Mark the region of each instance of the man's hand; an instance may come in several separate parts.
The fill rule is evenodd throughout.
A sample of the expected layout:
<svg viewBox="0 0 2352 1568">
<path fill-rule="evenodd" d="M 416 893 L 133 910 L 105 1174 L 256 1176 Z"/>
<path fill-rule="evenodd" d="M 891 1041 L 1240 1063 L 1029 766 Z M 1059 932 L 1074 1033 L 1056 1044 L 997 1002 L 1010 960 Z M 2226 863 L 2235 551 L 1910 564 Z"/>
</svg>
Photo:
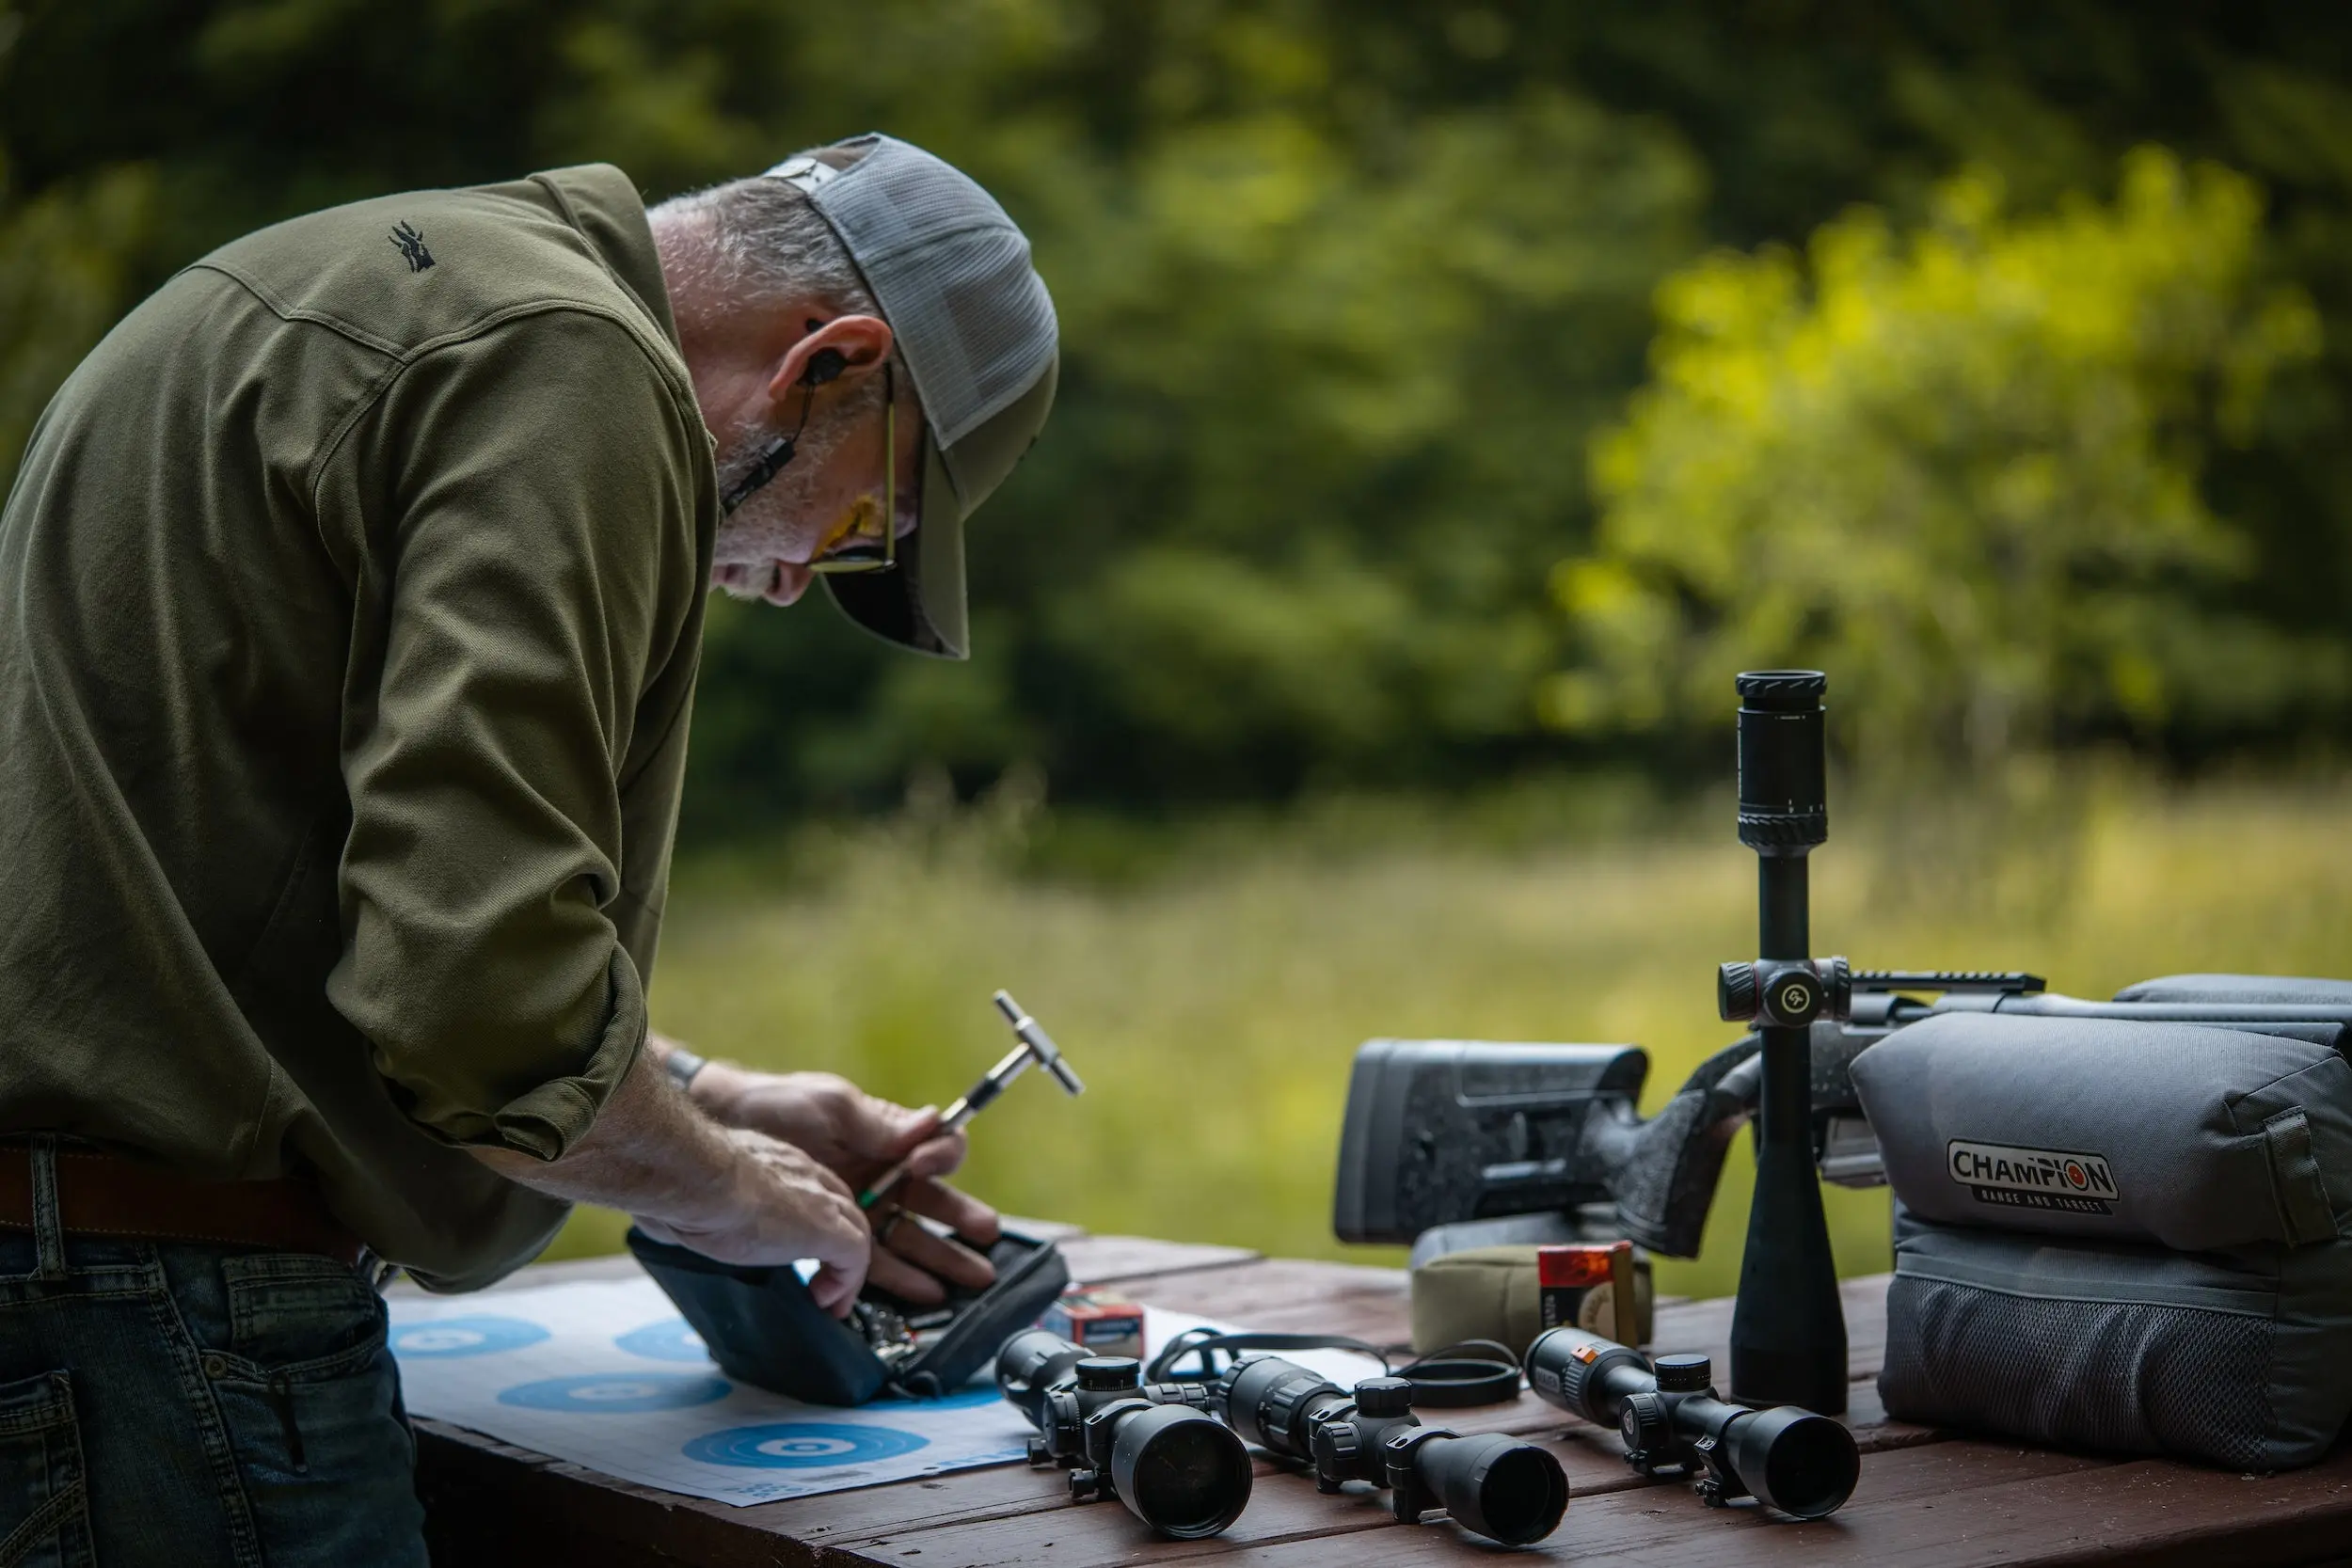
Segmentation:
<svg viewBox="0 0 2352 1568">
<path fill-rule="evenodd" d="M 941 1279 L 973 1290 L 993 1281 L 994 1271 L 983 1256 L 901 1216 L 899 1212 L 930 1217 L 979 1248 L 993 1244 L 1001 1228 L 993 1210 L 939 1180 L 960 1166 L 967 1147 L 961 1132 L 941 1134 L 936 1109 L 912 1110 L 868 1095 L 845 1079 L 827 1073 L 765 1074 L 712 1061 L 696 1075 L 690 1094 L 696 1103 L 722 1124 L 763 1133 L 795 1146 L 859 1191 L 902 1159 L 910 1160 L 908 1175 L 873 1210 L 878 1241 L 872 1255 L 873 1282 L 909 1301 L 931 1305 L 946 1298 Z"/>
<path fill-rule="evenodd" d="M 867 1271 L 871 1244 L 865 1217 L 845 1182 L 801 1149 L 755 1131 L 729 1128 L 721 1134 L 738 1154 L 730 1165 L 731 1184 L 706 1205 L 682 1206 L 666 1218 L 647 1213 L 635 1216 L 646 1234 L 723 1262 L 755 1265 L 814 1258 L 821 1264 L 809 1288 L 819 1305 L 839 1316 L 854 1299 Z"/>
<path fill-rule="evenodd" d="M 777 1267 L 813 1257 L 821 1265 L 809 1289 L 819 1305 L 838 1317 L 848 1313 L 865 1281 L 874 1249 L 867 1223 L 846 1181 L 802 1150 L 755 1131 L 723 1128 L 695 1107 L 669 1082 L 656 1052 L 642 1052 L 590 1129 L 562 1158 L 547 1163 L 512 1149 L 477 1147 L 469 1152 L 508 1179 L 550 1196 L 623 1209 L 656 1239 L 674 1240 L 726 1262 Z"/>
</svg>

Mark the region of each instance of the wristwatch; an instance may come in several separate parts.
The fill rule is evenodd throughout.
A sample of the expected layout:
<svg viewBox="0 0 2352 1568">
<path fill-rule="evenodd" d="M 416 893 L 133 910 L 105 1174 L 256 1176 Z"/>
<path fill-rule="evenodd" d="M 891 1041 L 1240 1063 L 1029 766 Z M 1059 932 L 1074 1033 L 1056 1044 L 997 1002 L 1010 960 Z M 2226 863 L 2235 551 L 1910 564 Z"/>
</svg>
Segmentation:
<svg viewBox="0 0 2352 1568">
<path fill-rule="evenodd" d="M 671 1045 L 664 1061 L 664 1069 L 681 1090 L 690 1089 L 693 1079 L 707 1064 L 707 1059 L 680 1046 Z"/>
</svg>

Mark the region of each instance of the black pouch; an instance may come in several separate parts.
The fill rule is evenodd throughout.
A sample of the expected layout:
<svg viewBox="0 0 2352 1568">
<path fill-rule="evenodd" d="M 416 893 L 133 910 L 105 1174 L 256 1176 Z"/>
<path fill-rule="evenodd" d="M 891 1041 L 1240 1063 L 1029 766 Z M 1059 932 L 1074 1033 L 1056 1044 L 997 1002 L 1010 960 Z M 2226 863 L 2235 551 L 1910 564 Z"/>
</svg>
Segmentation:
<svg viewBox="0 0 2352 1568">
<path fill-rule="evenodd" d="M 632 1227 L 626 1239 L 632 1253 L 685 1316 L 723 1372 L 740 1381 L 809 1402 L 841 1406 L 862 1404 L 883 1393 L 935 1399 L 956 1391 L 990 1362 L 1007 1338 L 1036 1322 L 1069 1284 L 1068 1267 L 1054 1243 L 1006 1232 L 990 1251 L 996 1279 L 981 1292 L 954 1290 L 942 1307 L 920 1307 L 869 1287 L 850 1322 L 836 1319 L 818 1306 L 793 1268 L 733 1266 L 652 1239 Z"/>
</svg>

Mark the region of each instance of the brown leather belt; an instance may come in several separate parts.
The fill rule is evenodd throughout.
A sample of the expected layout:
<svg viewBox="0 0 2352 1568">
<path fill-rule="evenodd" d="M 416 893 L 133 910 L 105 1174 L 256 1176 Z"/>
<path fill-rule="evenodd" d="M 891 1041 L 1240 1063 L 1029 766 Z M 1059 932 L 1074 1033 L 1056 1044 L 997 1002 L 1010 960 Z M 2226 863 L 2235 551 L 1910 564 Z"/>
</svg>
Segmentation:
<svg viewBox="0 0 2352 1568">
<path fill-rule="evenodd" d="M 314 1190 L 291 1179 L 241 1181 L 200 1180 L 134 1158 L 93 1148 L 60 1143 L 56 1151 L 56 1196 L 61 1227 L 66 1235 L 208 1243 L 325 1255 L 358 1268 L 363 1245 L 332 1217 Z M 24 1138 L 0 1139 L 0 1228 L 35 1229 L 31 1146 Z"/>
</svg>

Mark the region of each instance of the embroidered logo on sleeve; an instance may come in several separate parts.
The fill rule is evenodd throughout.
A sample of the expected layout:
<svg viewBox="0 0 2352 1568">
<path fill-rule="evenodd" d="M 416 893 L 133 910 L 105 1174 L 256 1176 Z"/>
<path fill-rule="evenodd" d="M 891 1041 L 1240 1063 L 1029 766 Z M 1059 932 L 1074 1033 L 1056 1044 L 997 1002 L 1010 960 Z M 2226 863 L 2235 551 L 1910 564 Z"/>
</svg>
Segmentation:
<svg viewBox="0 0 2352 1568">
<path fill-rule="evenodd" d="M 2099 1154 L 2001 1146 L 1954 1140 L 1947 1144 L 1947 1172 L 1953 1180 L 1969 1189 L 1978 1202 L 2004 1206 L 2109 1215 L 2120 1194 L 2107 1160 Z"/>
<path fill-rule="evenodd" d="M 425 244 L 423 235 L 410 223 L 403 221 L 386 237 L 397 247 L 412 273 L 420 273 L 434 266 L 435 260 Z"/>
</svg>

